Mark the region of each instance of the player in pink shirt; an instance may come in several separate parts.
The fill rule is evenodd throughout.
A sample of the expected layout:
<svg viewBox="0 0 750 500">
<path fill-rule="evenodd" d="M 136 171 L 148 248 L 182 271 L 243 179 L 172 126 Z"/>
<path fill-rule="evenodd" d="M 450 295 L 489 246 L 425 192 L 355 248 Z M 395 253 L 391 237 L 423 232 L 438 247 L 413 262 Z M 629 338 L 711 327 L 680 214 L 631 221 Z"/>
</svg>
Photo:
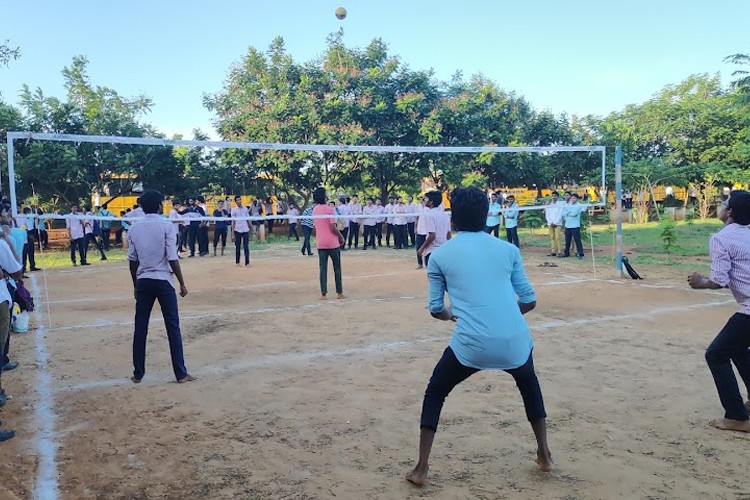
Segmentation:
<svg viewBox="0 0 750 500">
<path fill-rule="evenodd" d="M 320 275 L 321 300 L 325 300 L 327 293 L 327 272 L 329 255 L 333 263 L 336 290 L 338 299 L 345 298 L 343 294 L 341 263 L 341 252 L 340 248 L 344 243 L 343 236 L 337 227 L 336 217 L 330 218 L 314 218 L 314 224 L 316 235 L 316 246 L 318 251 Z M 335 216 L 335 210 L 327 204 L 326 190 L 322 187 L 318 187 L 313 194 L 313 200 L 315 204 L 313 211 L 314 216 L 328 215 Z"/>
</svg>

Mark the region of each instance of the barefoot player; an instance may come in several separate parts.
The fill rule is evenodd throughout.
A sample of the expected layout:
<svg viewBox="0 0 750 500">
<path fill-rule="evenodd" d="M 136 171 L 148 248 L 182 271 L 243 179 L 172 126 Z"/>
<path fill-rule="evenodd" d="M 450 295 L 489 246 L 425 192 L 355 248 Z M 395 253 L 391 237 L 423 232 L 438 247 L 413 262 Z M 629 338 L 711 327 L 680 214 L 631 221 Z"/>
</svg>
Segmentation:
<svg viewBox="0 0 750 500">
<path fill-rule="evenodd" d="M 740 311 L 732 316 L 707 349 L 705 357 L 713 376 L 720 400 L 725 412 L 724 418 L 712 422 L 713 426 L 723 430 L 750 432 L 750 402 L 743 402 L 732 366 L 733 362 L 750 395 L 750 226 L 750 193 L 736 189 L 720 206 L 718 212 L 719 218 L 725 224 L 724 228 L 712 236 L 709 243 L 711 266 L 711 271 L 708 277 L 695 273 L 689 276 L 688 283 L 693 289 L 714 289 L 729 288 L 740 306 Z"/>
<path fill-rule="evenodd" d="M 426 482 L 431 450 L 444 400 L 456 385 L 480 370 L 504 370 L 514 378 L 523 400 L 527 417 L 535 434 L 537 445 L 537 464 L 542 471 L 550 471 L 554 466 L 546 440 L 546 416 L 542 394 L 534 369 L 532 354 L 533 343 L 529 329 L 522 315 L 534 309 L 536 302 L 535 292 L 526 275 L 519 249 L 484 232 L 489 203 L 486 194 L 474 187 L 455 189 L 450 196 L 453 220 L 458 235 L 433 252 L 427 266 L 429 285 L 429 311 L 435 319 L 457 322 L 451 340 L 434 370 L 425 393 L 422 410 L 419 459 L 414 469 L 405 478 L 419 487 Z M 447 290 L 451 303 L 450 308 L 444 304 L 444 295 Z"/>
</svg>

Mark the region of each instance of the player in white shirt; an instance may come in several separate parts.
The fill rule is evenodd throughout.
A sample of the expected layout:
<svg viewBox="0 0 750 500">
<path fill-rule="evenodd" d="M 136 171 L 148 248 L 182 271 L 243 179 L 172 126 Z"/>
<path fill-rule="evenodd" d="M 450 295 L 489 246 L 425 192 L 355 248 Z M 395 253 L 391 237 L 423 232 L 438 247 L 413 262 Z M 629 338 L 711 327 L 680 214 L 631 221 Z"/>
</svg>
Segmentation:
<svg viewBox="0 0 750 500">
<path fill-rule="evenodd" d="M 418 251 L 418 255 L 423 257 L 425 268 L 428 264 L 430 255 L 433 251 L 441 246 L 447 241 L 451 239 L 452 234 L 450 216 L 442 209 L 442 193 L 439 191 L 431 191 L 426 194 L 428 211 L 425 215 L 426 223 L 427 237 L 425 241 Z"/>
</svg>

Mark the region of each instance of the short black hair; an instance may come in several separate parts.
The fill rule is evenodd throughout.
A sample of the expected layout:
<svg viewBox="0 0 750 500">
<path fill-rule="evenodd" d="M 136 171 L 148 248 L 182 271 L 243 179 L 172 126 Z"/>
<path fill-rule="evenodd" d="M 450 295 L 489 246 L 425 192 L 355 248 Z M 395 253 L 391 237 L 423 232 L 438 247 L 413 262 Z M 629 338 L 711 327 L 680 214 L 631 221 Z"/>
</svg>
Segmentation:
<svg viewBox="0 0 750 500">
<path fill-rule="evenodd" d="M 425 195 L 432 204 L 433 208 L 439 207 L 442 202 L 442 193 L 439 191 L 434 190 L 436 191 L 431 191 L 425 194 Z"/>
<path fill-rule="evenodd" d="M 241 195 L 237 195 L 234 197 L 235 201 L 238 200 L 242 201 L 240 200 L 242 199 Z"/>
<path fill-rule="evenodd" d="M 25 207 L 23 210 L 23 212 L 24 214 L 31 213 L 31 209 L 29 207 Z"/>
<path fill-rule="evenodd" d="M 313 193 L 313 199 L 314 203 L 319 204 L 325 204 L 326 202 L 326 192 L 325 188 L 321 186 L 321 187 L 316 188 Z"/>
<path fill-rule="evenodd" d="M 164 197 L 160 192 L 152 190 L 146 190 L 139 198 L 139 200 L 141 207 L 146 214 L 154 214 L 159 212 L 160 205 L 162 202 Z"/>
<path fill-rule="evenodd" d="M 573 197 L 579 198 L 579 195 L 576 193 L 570 193 L 570 196 Z"/>
<path fill-rule="evenodd" d="M 555 195 L 559 196 L 559 192 L 555 190 L 556 191 L 552 191 L 551 194 L 551 195 Z"/>
<path fill-rule="evenodd" d="M 487 216 L 489 209 L 489 202 L 485 193 L 476 187 L 470 187 L 466 188 L 458 188 L 452 191 L 450 197 L 453 223 L 457 231 L 462 231 L 478 232 L 484 230 Z"/>
<path fill-rule="evenodd" d="M 200 195 L 196 197 L 197 201 L 199 201 L 201 203 L 205 203 L 205 198 L 201 195 Z"/>
<path fill-rule="evenodd" d="M 730 196 L 727 201 L 728 208 L 732 210 L 732 217 L 735 223 L 746 226 L 750 224 L 750 192 L 743 190 L 735 190 L 730 193 Z"/>
</svg>

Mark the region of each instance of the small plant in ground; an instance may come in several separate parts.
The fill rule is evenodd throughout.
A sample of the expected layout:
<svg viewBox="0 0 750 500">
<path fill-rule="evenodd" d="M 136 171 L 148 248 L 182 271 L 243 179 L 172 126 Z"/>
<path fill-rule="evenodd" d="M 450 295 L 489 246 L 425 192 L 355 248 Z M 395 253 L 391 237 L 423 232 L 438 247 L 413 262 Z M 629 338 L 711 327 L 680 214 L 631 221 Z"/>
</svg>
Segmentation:
<svg viewBox="0 0 750 500">
<path fill-rule="evenodd" d="M 689 227 L 694 225 L 696 216 L 694 208 L 691 207 L 686 210 L 685 219 L 686 223 Z"/>
<path fill-rule="evenodd" d="M 524 212 L 521 219 L 521 223 L 523 227 L 527 227 L 531 229 L 533 234 L 534 230 L 540 228 L 544 226 L 546 222 L 543 215 L 541 210 L 533 210 Z"/>
<path fill-rule="evenodd" d="M 678 238 L 676 230 L 677 225 L 673 220 L 665 219 L 661 224 L 661 230 L 660 237 L 663 243 L 663 247 L 666 253 L 669 255 L 673 249 L 677 248 L 676 242 Z"/>
</svg>

